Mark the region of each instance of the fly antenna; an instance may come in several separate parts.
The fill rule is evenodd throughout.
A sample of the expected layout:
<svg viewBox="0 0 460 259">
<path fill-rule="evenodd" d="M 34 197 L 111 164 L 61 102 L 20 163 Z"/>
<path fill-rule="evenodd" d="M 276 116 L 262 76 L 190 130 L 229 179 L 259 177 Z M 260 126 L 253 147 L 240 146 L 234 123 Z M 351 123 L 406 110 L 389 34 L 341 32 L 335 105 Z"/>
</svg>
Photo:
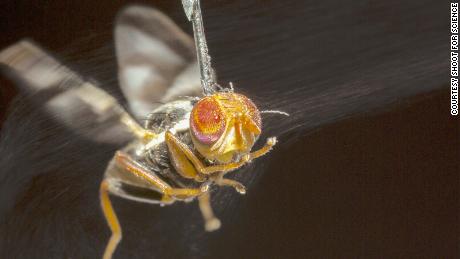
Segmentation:
<svg viewBox="0 0 460 259">
<path fill-rule="evenodd" d="M 288 116 L 290 116 L 289 113 L 277 110 L 265 110 L 260 112 L 261 113 L 265 113 L 278 114 Z"/>
<path fill-rule="evenodd" d="M 211 58 L 208 52 L 207 42 L 205 37 L 202 17 L 200 5 L 200 0 L 182 0 L 182 4 L 186 15 L 188 20 L 192 22 L 193 28 L 195 45 L 197 53 L 197 59 L 200 69 L 201 85 L 203 89 L 204 95 L 210 95 L 216 91 L 215 87 L 218 85 L 216 82 L 214 70 L 211 64 Z"/>
</svg>

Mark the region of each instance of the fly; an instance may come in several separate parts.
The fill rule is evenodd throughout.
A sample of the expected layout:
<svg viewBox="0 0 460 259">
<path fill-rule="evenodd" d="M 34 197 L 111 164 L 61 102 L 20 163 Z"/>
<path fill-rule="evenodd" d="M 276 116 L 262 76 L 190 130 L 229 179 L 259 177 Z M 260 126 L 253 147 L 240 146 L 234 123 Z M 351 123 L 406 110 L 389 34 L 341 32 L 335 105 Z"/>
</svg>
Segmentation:
<svg viewBox="0 0 460 259">
<path fill-rule="evenodd" d="M 204 221 L 204 230 L 211 231 L 218 230 L 221 224 L 210 206 L 210 192 L 212 186 L 229 186 L 242 195 L 247 191 L 242 183 L 226 178 L 227 174 L 268 153 L 277 142 L 276 137 L 267 138 L 263 147 L 257 150 L 251 150 L 262 132 L 262 113 L 288 114 L 280 111 L 260 111 L 248 97 L 235 92 L 232 84 L 228 87 L 222 87 L 216 81 L 216 75 L 212 67 L 204 32 L 199 0 L 182 0 L 186 16 L 193 23 L 194 41 L 166 16 L 155 9 L 133 6 L 124 9 L 117 18 L 115 29 L 115 44 L 119 69 L 118 76 L 121 89 L 127 100 L 133 116 L 121 106 L 117 100 L 97 86 L 97 82 L 85 79 L 61 64 L 31 41 L 21 41 L 0 53 L 0 63 L 7 65 L 12 76 L 19 79 L 27 92 L 42 93 L 50 98 L 43 104 L 53 117 L 78 134 L 93 141 L 117 144 L 130 140 L 126 146 L 118 150 L 108 164 L 100 188 L 100 201 L 103 212 L 112 234 L 104 253 L 104 258 L 111 258 L 122 237 L 122 230 L 108 195 L 114 195 L 134 201 L 167 205 L 179 201 L 187 202 L 197 199 Z M 140 118 L 145 120 L 143 126 L 137 122 Z M 87 128 L 89 121 L 95 127 Z"/>
<path fill-rule="evenodd" d="M 228 173 L 238 169 L 255 159 L 268 153 L 276 143 L 276 137 L 268 138 L 264 146 L 254 152 L 252 148 L 262 132 L 261 113 L 254 103 L 246 96 L 234 92 L 233 85 L 229 88 L 223 88 L 216 83 L 204 33 L 199 0 L 182 0 L 183 5 L 187 18 L 192 22 L 200 74 L 200 81 L 204 96 L 200 98 L 186 98 L 165 104 L 152 111 L 143 128 L 125 112 L 121 120 L 130 130 L 136 138 L 133 142 L 117 152 L 108 167 L 100 188 L 100 196 L 102 209 L 112 232 L 112 235 L 104 253 L 104 258 L 110 258 L 122 237 L 121 228 L 109 198 L 108 193 L 129 199 L 164 205 L 180 201 L 190 201 L 196 198 L 205 222 L 205 230 L 210 231 L 217 230 L 222 223 L 215 216 L 210 205 L 210 189 L 212 185 L 233 187 L 239 194 L 244 194 L 246 190 L 242 183 L 224 177 Z"/>
</svg>

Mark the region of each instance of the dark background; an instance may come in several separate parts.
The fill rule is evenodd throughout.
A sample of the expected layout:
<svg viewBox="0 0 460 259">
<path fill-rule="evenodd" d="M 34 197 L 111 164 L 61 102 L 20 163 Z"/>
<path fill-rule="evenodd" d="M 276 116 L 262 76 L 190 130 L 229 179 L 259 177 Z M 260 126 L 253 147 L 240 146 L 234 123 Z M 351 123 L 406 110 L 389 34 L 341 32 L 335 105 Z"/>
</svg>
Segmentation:
<svg viewBox="0 0 460 259">
<path fill-rule="evenodd" d="M 177 204 L 164 208 L 113 198 L 124 232 L 124 238 L 114 258 L 439 258 L 459 258 L 459 140 L 458 118 L 449 115 L 449 4 L 433 1 L 302 1 L 206 1 L 202 4 L 209 45 L 220 80 L 224 82 L 232 81 L 263 108 L 278 108 L 292 113 L 290 118 L 269 117 L 265 121 L 267 136 L 280 135 L 280 143 L 270 155 L 255 162 L 237 176 L 249 187 L 247 195 L 242 197 L 227 190 L 218 190 L 214 196 L 213 204 L 223 223 L 222 229 L 215 233 L 205 233 L 196 204 Z M 56 123 L 26 98 L 10 103 L 8 119 L 4 123 L 0 148 L 0 258 L 98 258 L 110 236 L 99 209 L 97 190 L 106 164 L 117 147 L 92 143 L 79 138 Z M 112 42 L 113 20 L 118 10 L 129 2 L 105 1 L 3 1 L 0 5 L 0 49 L 24 37 L 32 38 L 85 75 L 98 79 L 105 88 L 116 91 L 116 70 Z M 186 31 L 191 32 L 178 1 L 143 1 L 164 11 Z M 2 114 L 6 114 L 6 105 L 18 91 L 6 78 L 1 78 Z"/>
</svg>

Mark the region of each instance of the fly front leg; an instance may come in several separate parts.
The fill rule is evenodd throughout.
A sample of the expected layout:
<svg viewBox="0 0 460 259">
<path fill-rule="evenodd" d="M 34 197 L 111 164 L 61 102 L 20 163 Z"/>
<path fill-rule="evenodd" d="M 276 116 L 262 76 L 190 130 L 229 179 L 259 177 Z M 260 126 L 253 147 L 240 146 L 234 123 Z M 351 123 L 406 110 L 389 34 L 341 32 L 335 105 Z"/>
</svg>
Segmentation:
<svg viewBox="0 0 460 259">
<path fill-rule="evenodd" d="M 227 172 L 235 170 L 241 167 L 250 159 L 250 155 L 243 156 L 242 161 L 218 165 L 209 166 L 205 166 L 197 156 L 192 152 L 188 146 L 175 137 L 169 130 L 166 134 L 166 141 L 168 148 L 172 155 L 174 162 L 174 157 L 182 157 L 187 159 L 194 167 L 198 172 L 202 174 L 207 175 L 217 172 Z"/>
<path fill-rule="evenodd" d="M 266 154 L 270 151 L 277 142 L 277 141 L 276 137 L 271 137 L 269 138 L 268 138 L 265 145 L 261 148 L 242 157 L 246 160 L 245 161 L 249 162 Z M 224 172 L 216 179 L 216 183 L 219 185 L 224 186 L 230 186 L 234 188 L 235 188 L 235 190 L 241 194 L 245 194 L 246 191 L 244 185 L 236 181 L 228 179 L 223 178 L 226 172 Z"/>
<path fill-rule="evenodd" d="M 250 153 L 249 155 L 249 159 L 250 161 L 260 157 L 268 153 L 273 147 L 277 142 L 277 141 L 276 137 L 271 137 L 267 139 L 266 143 L 263 147 L 256 151 Z"/>
</svg>

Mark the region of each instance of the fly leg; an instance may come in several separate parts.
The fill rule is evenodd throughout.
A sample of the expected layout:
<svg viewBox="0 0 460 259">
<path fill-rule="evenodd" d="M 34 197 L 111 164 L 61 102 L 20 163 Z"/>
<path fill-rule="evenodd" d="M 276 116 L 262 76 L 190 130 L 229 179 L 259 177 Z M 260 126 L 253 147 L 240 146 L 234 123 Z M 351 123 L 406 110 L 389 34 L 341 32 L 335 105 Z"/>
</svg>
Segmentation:
<svg viewBox="0 0 460 259">
<path fill-rule="evenodd" d="M 222 186 L 229 186 L 234 188 L 237 192 L 241 194 L 245 194 L 246 192 L 245 186 L 239 182 L 234 180 L 223 178 L 223 177 L 225 173 L 223 173 L 219 175 L 215 181 L 217 185 Z M 267 142 L 265 146 L 260 149 L 256 151 L 250 153 L 249 156 L 248 161 L 251 161 L 255 159 L 268 153 L 276 143 L 276 137 L 272 137 L 267 139 Z"/>
<path fill-rule="evenodd" d="M 116 163 L 128 172 L 133 174 L 145 180 L 165 195 L 170 196 L 181 199 L 192 198 L 197 196 L 201 194 L 202 190 L 199 188 L 174 188 L 165 182 L 160 178 L 154 174 L 149 174 L 149 170 L 139 163 L 134 160 L 127 154 L 118 150 L 115 155 L 115 159 Z"/>
<path fill-rule="evenodd" d="M 170 151 L 177 154 L 182 153 L 193 165 L 198 172 L 202 174 L 208 175 L 217 172 L 227 172 L 235 170 L 243 166 L 244 164 L 262 156 L 268 153 L 277 142 L 276 137 L 268 138 L 266 143 L 263 147 L 258 150 L 251 153 L 243 156 L 239 162 L 233 162 L 225 164 L 209 166 L 205 166 L 196 156 L 190 149 L 187 145 L 183 143 L 178 139 L 169 131 L 166 134 L 166 142 Z"/>
<path fill-rule="evenodd" d="M 241 194 L 245 194 L 246 193 L 246 189 L 244 185 L 237 181 L 220 177 L 216 180 L 216 184 L 220 186 L 229 186 L 234 188 L 237 192 Z"/>
<path fill-rule="evenodd" d="M 103 212 L 107 222 L 111 230 L 112 235 L 106 247 L 103 257 L 103 259 L 108 259 L 112 258 L 112 256 L 116 248 L 122 237 L 122 233 L 120 225 L 117 217 L 110 200 L 108 191 L 109 187 L 109 183 L 105 180 L 103 180 L 100 186 L 100 201 Z"/>
<path fill-rule="evenodd" d="M 221 225 L 221 223 L 219 219 L 215 217 L 212 208 L 210 204 L 210 194 L 207 192 L 199 196 L 198 198 L 200 210 L 202 214 L 205 221 L 205 230 L 208 231 L 213 231 L 219 229 Z"/>
<path fill-rule="evenodd" d="M 235 162 L 224 164 L 219 165 L 205 166 L 196 155 L 192 152 L 188 146 L 175 137 L 169 130 L 166 134 L 166 142 L 171 153 L 185 156 L 193 165 L 194 167 L 199 173 L 207 175 L 217 172 L 227 172 L 235 170 L 242 166 L 250 159 L 250 155 L 244 156 L 239 162 Z"/>
<path fill-rule="evenodd" d="M 182 199 L 193 198 L 203 193 L 202 189 L 196 188 L 197 189 L 187 188 L 174 188 L 172 187 L 154 174 L 149 174 L 149 170 L 131 158 L 128 154 L 118 151 L 115 155 L 115 163 L 122 168 L 128 173 L 130 173 L 146 181 L 156 190 L 164 194 L 163 195 L 162 202 L 166 203 L 170 203 L 174 201 L 174 198 Z M 110 239 L 106 247 L 103 258 L 108 259 L 112 258 L 112 256 L 118 244 L 122 238 L 122 231 L 117 217 L 109 197 L 110 187 L 110 182 L 106 180 L 103 180 L 100 186 L 100 202 L 106 220 L 111 230 L 112 234 Z"/>
<path fill-rule="evenodd" d="M 249 159 L 250 161 L 260 157 L 268 153 L 273 147 L 277 142 L 277 141 L 276 137 L 271 137 L 267 139 L 266 143 L 263 147 L 256 151 L 250 153 L 249 155 Z"/>
</svg>

